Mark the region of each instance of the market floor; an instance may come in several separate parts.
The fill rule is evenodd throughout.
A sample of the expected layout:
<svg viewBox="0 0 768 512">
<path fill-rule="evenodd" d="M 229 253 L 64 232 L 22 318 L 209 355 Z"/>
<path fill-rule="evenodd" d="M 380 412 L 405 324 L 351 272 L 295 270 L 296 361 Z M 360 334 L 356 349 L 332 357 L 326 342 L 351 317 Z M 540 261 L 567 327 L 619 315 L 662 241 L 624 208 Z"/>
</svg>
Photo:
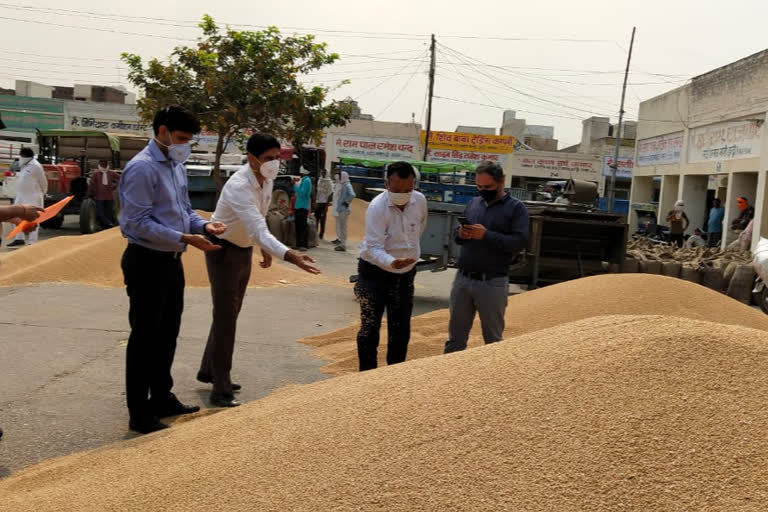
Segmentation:
<svg viewBox="0 0 768 512">
<path fill-rule="evenodd" d="M 124 403 L 124 353 L 129 330 L 127 319 L 128 300 L 123 289 L 51 284 L 5 288 L 0 288 L 0 331 L 0 425 L 5 431 L 0 447 L 0 478 L 40 460 L 100 446 L 134 436 L 127 428 L 127 414 Z M 301 337 L 332 331 L 357 320 L 358 310 L 351 286 L 289 286 L 275 288 L 253 288 L 248 291 L 239 323 L 233 377 L 244 386 L 239 398 L 244 401 L 256 400 L 283 386 L 308 383 L 328 377 L 319 370 L 325 363 L 313 357 L 309 348 L 296 342 Z M 211 411 L 208 401 L 210 387 L 194 380 L 210 324 L 210 292 L 206 289 L 187 289 L 183 323 L 174 366 L 175 392 L 183 402 L 203 405 L 203 414 Z M 453 272 L 422 273 L 417 278 L 415 315 L 446 307 Z M 311 251 L 325 273 L 346 277 L 356 272 L 356 250 L 337 254 L 326 241 Z"/>
</svg>

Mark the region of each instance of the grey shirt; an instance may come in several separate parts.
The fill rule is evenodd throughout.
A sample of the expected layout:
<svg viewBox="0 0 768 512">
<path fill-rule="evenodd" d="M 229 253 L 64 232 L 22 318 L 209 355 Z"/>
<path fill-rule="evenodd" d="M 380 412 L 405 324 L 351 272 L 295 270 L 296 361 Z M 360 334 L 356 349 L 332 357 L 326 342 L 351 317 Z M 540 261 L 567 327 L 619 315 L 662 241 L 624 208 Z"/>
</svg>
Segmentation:
<svg viewBox="0 0 768 512">
<path fill-rule="evenodd" d="M 504 274 L 508 273 L 508 265 L 516 253 L 527 246 L 529 231 L 529 217 L 527 209 L 523 203 L 508 195 L 488 205 L 480 196 L 476 197 L 467 205 L 464 214 L 470 224 L 482 224 L 487 230 L 485 236 L 482 240 L 464 240 L 458 237 L 458 228 L 455 234 L 455 241 L 462 246 L 457 265 L 459 269 L 470 272 L 478 272 Z"/>
</svg>

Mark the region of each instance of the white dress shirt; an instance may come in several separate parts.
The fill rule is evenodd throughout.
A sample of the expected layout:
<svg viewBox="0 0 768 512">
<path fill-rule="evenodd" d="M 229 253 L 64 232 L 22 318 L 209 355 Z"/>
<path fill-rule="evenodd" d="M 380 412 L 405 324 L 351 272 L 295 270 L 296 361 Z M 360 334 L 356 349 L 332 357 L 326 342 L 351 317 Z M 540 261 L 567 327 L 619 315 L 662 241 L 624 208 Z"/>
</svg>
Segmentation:
<svg viewBox="0 0 768 512">
<path fill-rule="evenodd" d="M 366 215 L 366 232 L 365 237 L 360 246 L 360 258 L 391 273 L 406 273 L 413 269 L 415 264 L 397 270 L 391 267 L 393 260 L 405 258 L 414 258 L 418 260 L 420 256 L 420 239 L 426 227 L 428 213 L 427 208 L 427 202 L 425 196 L 419 192 L 414 191 L 409 202 L 402 211 L 392 203 L 387 192 L 382 193 L 375 197 L 368 207 Z"/>
<path fill-rule="evenodd" d="M 247 162 L 241 169 L 231 176 L 223 188 L 217 205 L 211 221 L 224 222 L 227 226 L 227 230 L 217 237 L 241 247 L 259 246 L 276 258 L 284 259 L 285 254 L 289 249 L 273 236 L 268 228 L 265 217 L 268 211 L 271 200 L 273 185 L 273 181 L 265 179 L 262 187 Z"/>
</svg>

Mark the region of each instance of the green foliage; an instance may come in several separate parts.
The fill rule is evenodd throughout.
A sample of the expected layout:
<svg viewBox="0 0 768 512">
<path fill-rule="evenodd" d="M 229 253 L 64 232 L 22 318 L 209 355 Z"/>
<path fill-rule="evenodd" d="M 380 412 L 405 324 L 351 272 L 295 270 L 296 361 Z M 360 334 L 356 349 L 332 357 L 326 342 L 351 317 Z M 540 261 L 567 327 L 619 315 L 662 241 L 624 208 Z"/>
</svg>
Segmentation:
<svg viewBox="0 0 768 512">
<path fill-rule="evenodd" d="M 298 77 L 335 62 L 340 56 L 329 52 L 325 43 L 317 43 L 313 35 L 285 36 L 274 26 L 261 31 L 221 30 L 210 16 L 205 15 L 200 25 L 203 34 L 195 47 L 175 47 L 168 64 L 152 58 L 145 64 L 139 55 L 123 53 L 121 58 L 129 67 L 128 79 L 145 93 L 136 103 L 143 121 L 150 123 L 157 109 L 173 104 L 181 104 L 196 113 L 206 130 L 218 133 L 216 178 L 221 154 L 229 141 L 245 131 L 268 133 L 291 140 L 297 148 L 312 140 L 318 141 L 322 130 L 326 127 L 345 124 L 352 113 L 345 102 L 327 102 L 329 87 L 306 87 L 298 81 Z"/>
</svg>

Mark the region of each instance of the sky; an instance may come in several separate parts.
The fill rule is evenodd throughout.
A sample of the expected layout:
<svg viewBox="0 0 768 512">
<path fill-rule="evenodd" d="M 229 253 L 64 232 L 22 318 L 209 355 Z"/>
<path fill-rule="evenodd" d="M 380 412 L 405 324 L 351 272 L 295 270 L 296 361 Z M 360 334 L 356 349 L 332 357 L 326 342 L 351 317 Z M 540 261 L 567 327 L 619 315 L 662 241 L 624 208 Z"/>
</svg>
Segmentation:
<svg viewBox="0 0 768 512">
<path fill-rule="evenodd" d="M 286 33 L 312 33 L 342 57 L 336 63 L 313 74 L 305 81 L 333 86 L 332 99 L 356 98 L 365 113 L 373 114 L 377 120 L 425 123 L 429 40 L 435 34 L 437 47 L 432 129 L 454 131 L 459 124 L 500 128 L 504 109 L 514 110 L 530 124 L 553 125 L 561 148 L 581 141 L 581 120 L 595 115 L 618 118 L 622 81 L 632 27 L 637 27 L 624 119 L 637 120 L 638 103 L 679 86 L 692 77 L 768 48 L 768 3 L 763 0 L 732 0 L 726 3 L 703 0 L 647 0 L 635 3 L 599 0 L 528 2 L 486 0 L 477 4 L 452 0 L 371 1 L 327 0 L 323 2 L 299 0 L 239 2 L 167 1 L 98 2 L 93 0 L 71 0 L 65 4 L 52 0 L 1 0 L 0 5 L 0 86 L 12 89 L 15 77 L 52 85 L 93 84 L 122 84 L 132 90 L 119 57 L 124 50 L 148 58 L 167 58 L 176 45 L 191 45 L 201 32 L 194 25 L 205 14 L 211 14 L 219 24 L 250 31 L 274 24 Z M 337 88 L 344 78 L 352 83 Z"/>
</svg>

